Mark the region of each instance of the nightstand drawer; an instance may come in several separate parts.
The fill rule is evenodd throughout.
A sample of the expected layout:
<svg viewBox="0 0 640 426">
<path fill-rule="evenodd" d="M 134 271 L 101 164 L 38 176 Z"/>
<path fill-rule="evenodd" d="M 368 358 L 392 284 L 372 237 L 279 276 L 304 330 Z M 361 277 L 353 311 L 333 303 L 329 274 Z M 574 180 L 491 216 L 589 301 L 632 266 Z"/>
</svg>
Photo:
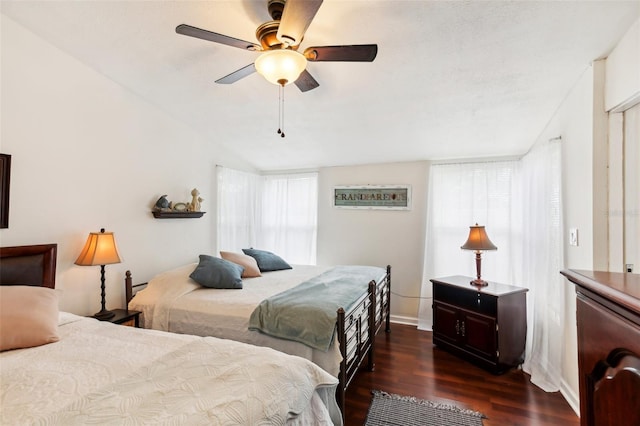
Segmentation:
<svg viewBox="0 0 640 426">
<path fill-rule="evenodd" d="M 459 288 L 444 284 L 433 283 L 433 294 L 434 300 L 438 300 L 447 303 L 466 309 L 477 312 L 482 314 L 495 316 L 497 312 L 497 298 L 491 295 L 485 294 L 475 291 L 471 286 L 463 291 Z"/>
</svg>

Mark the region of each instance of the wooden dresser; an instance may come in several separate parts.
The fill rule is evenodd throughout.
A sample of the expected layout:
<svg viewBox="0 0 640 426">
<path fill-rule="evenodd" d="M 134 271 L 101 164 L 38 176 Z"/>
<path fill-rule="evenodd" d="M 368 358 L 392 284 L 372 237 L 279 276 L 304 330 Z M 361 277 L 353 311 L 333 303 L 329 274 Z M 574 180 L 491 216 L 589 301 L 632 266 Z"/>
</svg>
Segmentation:
<svg viewBox="0 0 640 426">
<path fill-rule="evenodd" d="M 560 272 L 576 285 L 577 301 L 577 327 L 581 425 L 598 426 L 640 426 L 640 275 L 636 274 L 575 270 L 564 270 Z"/>
</svg>

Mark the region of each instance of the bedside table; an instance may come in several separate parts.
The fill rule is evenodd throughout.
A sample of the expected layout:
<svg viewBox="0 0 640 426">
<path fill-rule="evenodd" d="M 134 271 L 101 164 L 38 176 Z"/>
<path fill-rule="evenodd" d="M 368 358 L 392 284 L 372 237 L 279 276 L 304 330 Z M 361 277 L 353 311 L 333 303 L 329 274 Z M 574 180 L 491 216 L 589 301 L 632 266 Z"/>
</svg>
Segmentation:
<svg viewBox="0 0 640 426">
<path fill-rule="evenodd" d="M 129 310 L 123 309 L 113 309 L 112 312 L 116 315 L 112 317 L 104 320 L 112 323 L 117 324 L 139 328 L 139 317 L 141 313 L 140 311 Z"/>
<path fill-rule="evenodd" d="M 524 359 L 527 325 L 526 318 L 526 293 L 528 289 L 492 282 L 483 287 L 469 285 L 473 278 L 461 276 L 430 279 L 433 284 L 433 343 L 442 348 L 484 368 L 495 374 L 501 374 L 522 363 Z"/>
</svg>

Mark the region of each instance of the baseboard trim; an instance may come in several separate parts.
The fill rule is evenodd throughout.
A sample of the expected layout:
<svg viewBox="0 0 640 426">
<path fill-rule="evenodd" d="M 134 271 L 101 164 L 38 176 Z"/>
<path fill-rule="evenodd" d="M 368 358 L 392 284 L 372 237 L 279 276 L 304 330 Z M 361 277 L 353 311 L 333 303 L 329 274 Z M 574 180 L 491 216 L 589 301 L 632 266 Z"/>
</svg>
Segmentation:
<svg viewBox="0 0 640 426">
<path fill-rule="evenodd" d="M 393 323 L 406 325 L 415 326 L 417 327 L 418 323 L 418 319 L 414 317 L 410 317 L 394 315 L 390 315 L 390 321 Z"/>
<path fill-rule="evenodd" d="M 567 402 L 576 414 L 580 417 L 579 397 L 568 384 L 565 380 L 561 380 L 560 387 L 560 392 L 563 396 Z"/>
</svg>

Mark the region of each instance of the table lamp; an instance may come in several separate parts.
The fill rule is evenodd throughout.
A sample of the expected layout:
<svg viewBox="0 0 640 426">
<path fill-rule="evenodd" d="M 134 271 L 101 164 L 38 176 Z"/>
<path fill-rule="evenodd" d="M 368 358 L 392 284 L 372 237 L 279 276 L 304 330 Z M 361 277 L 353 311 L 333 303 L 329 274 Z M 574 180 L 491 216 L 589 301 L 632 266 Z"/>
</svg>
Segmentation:
<svg viewBox="0 0 640 426">
<path fill-rule="evenodd" d="M 472 285 L 479 286 L 484 286 L 488 285 L 488 282 L 481 279 L 481 251 L 488 250 L 497 250 L 497 247 L 491 242 L 486 233 L 484 226 L 479 226 L 476 222 L 475 226 L 470 226 L 470 232 L 467 241 L 461 247 L 461 249 L 469 250 L 473 250 L 477 253 L 475 257 L 476 263 L 477 278 L 469 283 Z"/>
<path fill-rule="evenodd" d="M 101 265 L 101 310 L 97 313 L 93 316 L 100 320 L 105 320 L 113 317 L 115 314 L 105 308 L 105 264 L 111 264 L 120 263 L 121 261 L 117 251 L 114 235 L 112 232 L 105 232 L 105 229 L 101 229 L 99 233 L 90 233 L 85 245 L 79 256 L 75 262 L 76 265 L 85 266 L 90 266 Z"/>
</svg>

